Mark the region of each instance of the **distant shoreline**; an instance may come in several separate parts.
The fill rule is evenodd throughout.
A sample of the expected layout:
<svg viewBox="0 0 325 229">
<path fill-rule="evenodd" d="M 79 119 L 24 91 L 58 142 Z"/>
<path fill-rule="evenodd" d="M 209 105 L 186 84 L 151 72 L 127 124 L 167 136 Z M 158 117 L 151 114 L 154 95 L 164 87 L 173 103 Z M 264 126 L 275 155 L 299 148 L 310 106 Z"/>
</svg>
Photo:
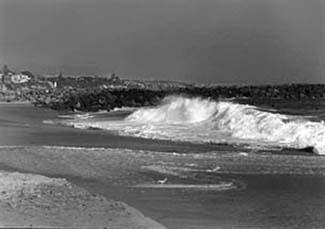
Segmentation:
<svg viewBox="0 0 325 229">
<path fill-rule="evenodd" d="M 9 104 L 16 105 L 21 105 L 32 104 L 31 101 L 8 101 L 10 102 L 4 101 L 0 101 L 0 105 L 11 105 Z"/>
<path fill-rule="evenodd" d="M 95 112 L 101 110 L 105 110 L 109 111 L 115 108 L 124 107 L 132 107 L 151 106 L 159 104 L 164 97 L 171 95 L 182 95 L 196 97 L 210 98 L 214 100 L 234 98 L 237 99 L 282 99 L 286 100 L 295 99 L 300 100 L 309 99 L 314 100 L 321 99 L 325 99 L 325 84 L 293 84 L 271 85 L 240 85 L 236 86 L 232 85 L 201 85 L 170 81 L 145 81 L 121 79 L 115 75 L 109 78 L 81 77 L 66 77 L 62 76 L 48 78 L 46 77 L 33 78 L 26 82 L 22 83 L 6 82 L 1 85 L 0 97 L 1 103 L 24 104 L 30 103 L 42 107 L 47 107 L 56 110 L 68 110 L 72 111 L 76 110 L 89 112 L 90 111 Z"/>
</svg>

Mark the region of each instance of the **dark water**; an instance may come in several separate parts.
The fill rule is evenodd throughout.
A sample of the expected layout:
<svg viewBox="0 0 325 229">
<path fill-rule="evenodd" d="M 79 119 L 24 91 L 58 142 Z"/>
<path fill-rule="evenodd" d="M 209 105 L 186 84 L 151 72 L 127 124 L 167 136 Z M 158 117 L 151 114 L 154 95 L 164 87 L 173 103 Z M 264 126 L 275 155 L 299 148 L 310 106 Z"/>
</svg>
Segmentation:
<svg viewBox="0 0 325 229">
<path fill-rule="evenodd" d="M 238 176 L 248 184 L 246 190 L 231 190 L 222 192 L 206 191 L 177 191 L 165 190 L 163 194 L 154 190 L 150 190 L 134 192 L 130 199 L 126 201 L 134 206 L 145 207 L 144 213 L 151 215 L 159 221 L 164 223 L 172 228 L 250 228 L 254 227 L 263 228 L 321 228 L 325 227 L 325 197 L 324 193 L 325 189 L 325 179 L 321 177 L 285 176 L 255 175 L 253 176 Z M 138 201 L 142 202 L 140 205 Z"/>
<path fill-rule="evenodd" d="M 275 99 L 269 98 L 271 99 L 259 99 L 253 98 L 255 99 L 237 99 L 234 101 L 244 104 L 249 104 L 257 106 L 263 108 L 267 109 L 267 111 L 271 111 L 291 115 L 300 115 L 309 117 L 313 120 L 319 121 L 321 120 L 325 120 L 325 99 L 304 99 L 298 100 L 290 99 L 292 100 Z"/>
<path fill-rule="evenodd" d="M 325 177 L 318 175 L 300 175 L 254 174 L 250 175 L 244 174 L 228 174 L 220 175 L 226 179 L 233 179 L 240 180 L 245 184 L 245 188 L 225 191 L 177 189 L 132 189 L 128 188 L 114 190 L 110 184 L 78 178 L 71 178 L 72 181 L 92 191 L 103 194 L 109 198 L 119 199 L 137 208 L 146 215 L 155 219 L 170 228 L 283 228 L 325 228 Z M 191 153 L 202 153 L 213 151 L 246 152 L 250 153 L 249 149 L 237 146 L 185 143 L 117 136 L 101 130 L 83 130 L 57 125 L 43 124 L 43 120 L 55 119 L 59 114 L 55 111 L 33 107 L 29 105 L 2 105 L 0 107 L 0 145 L 51 145 L 140 149 L 153 151 Z M 268 110 L 274 108 L 283 113 L 305 115 L 310 115 L 316 120 L 324 119 L 325 110 L 324 101 L 318 101 L 311 105 L 308 101 L 298 101 L 294 103 L 279 102 L 275 103 L 262 101 L 246 101 Z M 302 153 L 295 150 L 281 150 L 276 153 L 296 154 Z M 316 162 L 319 156 L 311 156 Z"/>
</svg>

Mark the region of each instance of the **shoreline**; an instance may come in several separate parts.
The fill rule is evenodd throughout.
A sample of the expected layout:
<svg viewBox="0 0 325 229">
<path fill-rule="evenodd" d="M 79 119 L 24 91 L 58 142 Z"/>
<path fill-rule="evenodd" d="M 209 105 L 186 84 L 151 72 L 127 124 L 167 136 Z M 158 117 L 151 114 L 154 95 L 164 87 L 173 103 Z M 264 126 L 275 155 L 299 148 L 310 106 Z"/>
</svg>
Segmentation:
<svg viewBox="0 0 325 229">
<path fill-rule="evenodd" d="M 197 153 L 183 154 L 156 152 L 141 150 L 111 149 L 53 148 L 34 146 L 25 147 L 0 148 L 0 169 L 14 172 L 38 174 L 47 177 L 65 179 L 69 182 L 82 188 L 91 193 L 110 199 L 122 201 L 140 210 L 145 215 L 155 220 L 169 228 L 184 228 L 184 225 L 190 225 L 195 218 L 196 227 L 209 228 L 213 225 L 226 228 L 231 226 L 232 220 L 226 224 L 222 209 L 230 212 L 234 211 L 238 213 L 242 211 L 236 208 L 232 209 L 233 202 L 219 205 L 215 202 L 208 201 L 207 206 L 201 204 L 201 198 L 216 198 L 223 202 L 229 199 L 228 196 L 241 196 L 248 192 L 247 201 L 251 201 L 250 192 L 255 192 L 254 185 L 263 184 L 267 187 L 275 185 L 280 182 L 284 182 L 286 187 L 292 183 L 309 192 L 309 187 L 313 187 L 312 193 L 322 188 L 322 181 L 325 186 L 325 176 L 324 157 L 319 157 L 283 155 L 263 155 L 253 154 L 243 155 L 234 153 L 230 155 L 219 152 L 202 154 Z M 157 181 L 165 177 L 169 178 L 166 187 L 157 185 Z M 254 220 L 247 222 L 243 221 L 242 224 L 248 226 L 257 226 Z M 212 212 L 208 209 L 217 207 L 219 209 Z M 149 184 L 149 188 L 140 186 L 144 184 Z M 230 181 L 235 186 L 228 187 Z M 235 222 L 241 222 L 238 218 Z M 271 180 L 269 185 L 267 180 Z M 304 183 L 308 184 L 300 187 Z M 247 211 L 244 206 L 243 211 Z M 235 219 L 229 215 L 230 219 Z"/>
<path fill-rule="evenodd" d="M 9 101 L 11 102 L 4 101 L 0 101 L 0 105 L 12 105 L 10 104 L 17 105 L 27 105 L 25 104 L 30 105 L 28 104 L 32 105 L 31 101 L 25 100 L 27 101 Z"/>
</svg>

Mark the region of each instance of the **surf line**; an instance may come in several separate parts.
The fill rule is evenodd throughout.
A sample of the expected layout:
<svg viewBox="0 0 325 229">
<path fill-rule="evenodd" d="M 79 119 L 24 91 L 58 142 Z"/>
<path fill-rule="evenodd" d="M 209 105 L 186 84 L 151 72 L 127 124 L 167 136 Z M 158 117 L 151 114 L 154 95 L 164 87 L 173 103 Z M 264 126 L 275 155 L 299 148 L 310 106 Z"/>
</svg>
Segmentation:
<svg viewBox="0 0 325 229">
<path fill-rule="evenodd" d="M 132 186 L 132 187 L 137 188 L 142 188 L 161 189 L 189 189 L 208 190 L 212 190 L 221 191 L 233 189 L 238 188 L 231 182 L 223 182 L 219 184 L 149 184 L 143 183 L 145 184 L 140 184 Z"/>
</svg>

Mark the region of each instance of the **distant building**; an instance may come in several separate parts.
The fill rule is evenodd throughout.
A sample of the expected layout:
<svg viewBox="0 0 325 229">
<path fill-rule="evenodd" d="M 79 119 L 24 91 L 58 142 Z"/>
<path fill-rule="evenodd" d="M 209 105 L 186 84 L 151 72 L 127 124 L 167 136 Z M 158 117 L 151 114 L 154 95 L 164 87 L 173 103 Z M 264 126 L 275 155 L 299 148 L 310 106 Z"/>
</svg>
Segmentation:
<svg viewBox="0 0 325 229">
<path fill-rule="evenodd" d="M 33 73 L 32 73 L 29 71 L 22 71 L 21 74 L 26 75 L 31 79 L 29 80 L 35 80 L 36 78 Z"/>
<path fill-rule="evenodd" d="M 4 65 L 3 67 L 3 71 L 2 71 L 4 76 L 5 75 L 6 75 L 10 73 L 11 72 L 13 71 L 10 71 L 7 65 Z"/>
<path fill-rule="evenodd" d="M 2 83 L 11 84 L 16 84 L 25 83 L 31 80 L 33 77 L 32 73 L 31 73 L 27 71 L 20 73 L 16 74 L 16 73 L 10 70 L 9 69 L 7 65 L 5 65 L 4 64 L 2 73 L 0 74 Z"/>
<path fill-rule="evenodd" d="M 3 74 L 2 79 L 2 83 L 5 83 L 10 84 L 11 82 L 11 77 L 15 74 L 13 72 L 9 72 L 5 74 Z"/>
<path fill-rule="evenodd" d="M 12 74 L 10 79 L 12 83 L 16 84 L 25 83 L 31 80 L 31 77 L 27 76 L 29 75 L 21 74 L 14 74 L 13 76 Z"/>
<path fill-rule="evenodd" d="M 113 83 L 117 83 L 121 82 L 121 80 L 115 73 L 111 73 L 113 74 L 110 74 L 110 81 Z"/>
</svg>

